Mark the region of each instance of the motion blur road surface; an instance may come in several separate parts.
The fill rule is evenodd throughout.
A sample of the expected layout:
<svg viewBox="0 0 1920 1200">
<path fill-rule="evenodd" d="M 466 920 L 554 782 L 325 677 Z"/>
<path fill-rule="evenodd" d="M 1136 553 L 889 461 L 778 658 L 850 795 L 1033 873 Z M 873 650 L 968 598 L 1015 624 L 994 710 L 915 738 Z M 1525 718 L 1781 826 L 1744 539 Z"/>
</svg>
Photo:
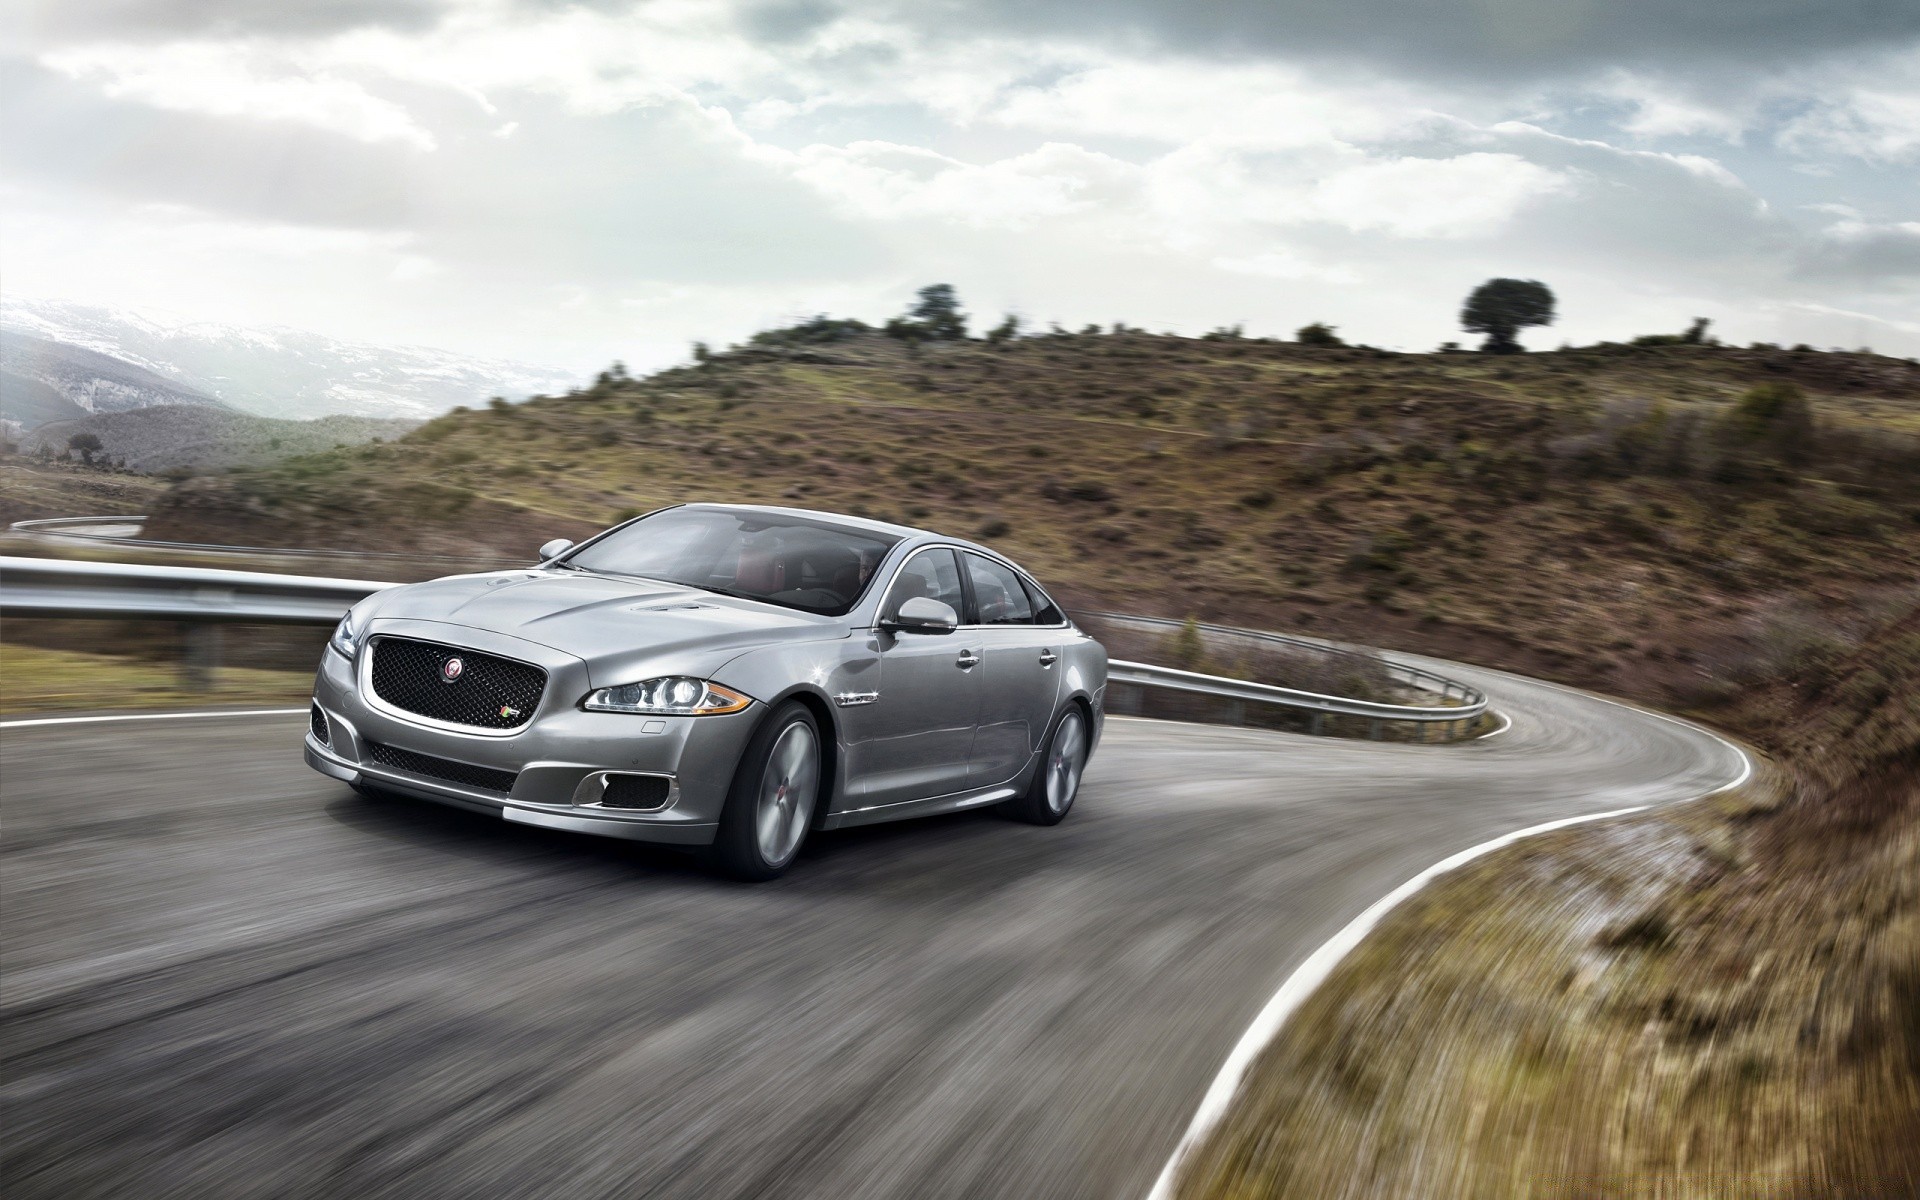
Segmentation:
<svg viewBox="0 0 1920 1200">
<path fill-rule="evenodd" d="M 1694 797 L 1738 776 L 1739 754 L 1706 734 L 1608 703 L 1492 672 L 1445 668 L 1490 693 L 1513 727 L 1462 746 L 1386 745 L 1116 718 L 1067 823 L 1047 830 L 976 813 L 815 836 L 793 873 L 769 886 L 720 882 L 675 853 L 533 829 L 421 803 L 367 801 L 301 765 L 302 715 L 17 728 L 0 731 L 1 1110 L 8 1198 L 84 1196 L 1103 1197 L 1146 1192 L 1228 1050 L 1295 964 L 1369 903 L 1440 857 L 1506 831 L 1565 815 Z"/>
</svg>

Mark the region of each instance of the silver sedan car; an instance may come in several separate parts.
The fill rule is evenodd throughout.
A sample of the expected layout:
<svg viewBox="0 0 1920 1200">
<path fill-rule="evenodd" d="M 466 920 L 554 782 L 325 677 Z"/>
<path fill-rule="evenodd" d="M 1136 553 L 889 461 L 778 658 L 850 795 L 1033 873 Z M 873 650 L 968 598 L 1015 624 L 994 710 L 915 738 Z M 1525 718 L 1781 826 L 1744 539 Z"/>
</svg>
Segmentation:
<svg viewBox="0 0 1920 1200">
<path fill-rule="evenodd" d="M 778 507 L 693 504 L 654 511 L 575 545 L 559 540 L 542 547 L 539 566 L 386 588 L 359 602 L 334 631 L 317 676 L 305 756 L 312 768 L 368 792 L 432 799 L 537 826 L 709 848 L 717 865 L 740 878 L 770 879 L 787 869 L 810 831 L 995 805 L 1017 819 L 1048 826 L 1066 817 L 1102 728 L 1107 656 L 1018 565 L 978 544 L 880 522 Z"/>
</svg>

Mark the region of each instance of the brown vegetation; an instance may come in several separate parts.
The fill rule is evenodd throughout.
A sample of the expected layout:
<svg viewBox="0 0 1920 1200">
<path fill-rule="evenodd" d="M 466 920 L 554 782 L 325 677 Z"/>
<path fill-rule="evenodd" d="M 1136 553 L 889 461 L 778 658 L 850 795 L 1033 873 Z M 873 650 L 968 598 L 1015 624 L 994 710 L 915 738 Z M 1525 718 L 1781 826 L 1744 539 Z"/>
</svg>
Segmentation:
<svg viewBox="0 0 1920 1200">
<path fill-rule="evenodd" d="M 497 554 L 517 563 L 547 536 L 584 534 L 622 515 L 685 499 L 753 500 L 865 513 L 987 538 L 1023 560 L 1078 605 L 1213 619 L 1408 646 L 1685 706 L 1708 702 L 1794 628 L 1820 628 L 1845 642 L 1920 575 L 1920 365 L 1874 356 L 1708 346 L 1600 347 L 1531 355 L 1407 354 L 1232 338 L 1184 339 L 1133 332 L 919 343 L 812 324 L 639 381 L 611 374 L 583 393 L 444 416 L 398 440 L 182 484 L 160 505 L 150 536 L 183 540 Z"/>
<path fill-rule="evenodd" d="M 1857 649 L 1762 684 L 1720 713 L 1783 759 L 1737 796 L 1528 840 L 1444 879 L 1389 918 L 1307 1003 L 1257 1063 L 1227 1120 L 1193 1157 L 1179 1190 L 1184 1197 L 1780 1197 L 1920 1196 L 1920 704 L 1920 610 L 1879 628 Z"/>
</svg>

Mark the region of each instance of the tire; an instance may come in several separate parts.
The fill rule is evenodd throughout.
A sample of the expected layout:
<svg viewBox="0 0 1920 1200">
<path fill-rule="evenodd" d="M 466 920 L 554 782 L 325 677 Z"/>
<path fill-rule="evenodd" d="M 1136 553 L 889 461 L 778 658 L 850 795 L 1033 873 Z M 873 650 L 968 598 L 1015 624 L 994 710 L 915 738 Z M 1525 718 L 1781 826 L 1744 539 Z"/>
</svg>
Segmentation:
<svg viewBox="0 0 1920 1200">
<path fill-rule="evenodd" d="M 1089 755 L 1091 731 L 1085 711 L 1076 704 L 1069 704 L 1056 718 L 1041 761 L 1025 794 L 1000 805 L 1001 811 L 1010 818 L 1037 825 L 1050 826 L 1059 824 L 1071 811 Z"/>
<path fill-rule="evenodd" d="M 727 875 L 746 881 L 768 881 L 783 874 L 797 857 L 811 825 L 823 786 L 824 753 L 819 726 L 810 710 L 798 701 L 789 701 L 776 709 L 753 735 L 743 753 L 720 820 L 712 852 L 715 867 Z"/>
</svg>

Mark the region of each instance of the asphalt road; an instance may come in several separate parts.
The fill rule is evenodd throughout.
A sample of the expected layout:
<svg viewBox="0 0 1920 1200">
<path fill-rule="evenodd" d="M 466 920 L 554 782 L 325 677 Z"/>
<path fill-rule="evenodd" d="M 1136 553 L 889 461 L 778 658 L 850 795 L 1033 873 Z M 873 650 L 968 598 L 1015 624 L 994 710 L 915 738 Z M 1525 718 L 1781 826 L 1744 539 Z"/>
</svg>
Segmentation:
<svg viewBox="0 0 1920 1200">
<path fill-rule="evenodd" d="M 1447 668 L 1486 689 L 1514 724 L 1499 736 L 1456 747 L 1377 744 L 1115 719 L 1068 822 L 1043 830 L 976 813 L 815 836 L 793 873 L 770 886 L 723 883 L 674 853 L 537 830 L 420 803 L 367 801 L 300 764 L 300 716 L 5 729 L 0 735 L 0 1182 L 10 1200 L 44 1196 L 1125 1197 L 1146 1192 L 1225 1055 L 1292 966 L 1369 903 L 1440 857 L 1511 829 L 1576 813 L 1689 798 L 1735 777 L 1738 754 L 1705 734 L 1614 705 L 1506 676 Z"/>
</svg>

